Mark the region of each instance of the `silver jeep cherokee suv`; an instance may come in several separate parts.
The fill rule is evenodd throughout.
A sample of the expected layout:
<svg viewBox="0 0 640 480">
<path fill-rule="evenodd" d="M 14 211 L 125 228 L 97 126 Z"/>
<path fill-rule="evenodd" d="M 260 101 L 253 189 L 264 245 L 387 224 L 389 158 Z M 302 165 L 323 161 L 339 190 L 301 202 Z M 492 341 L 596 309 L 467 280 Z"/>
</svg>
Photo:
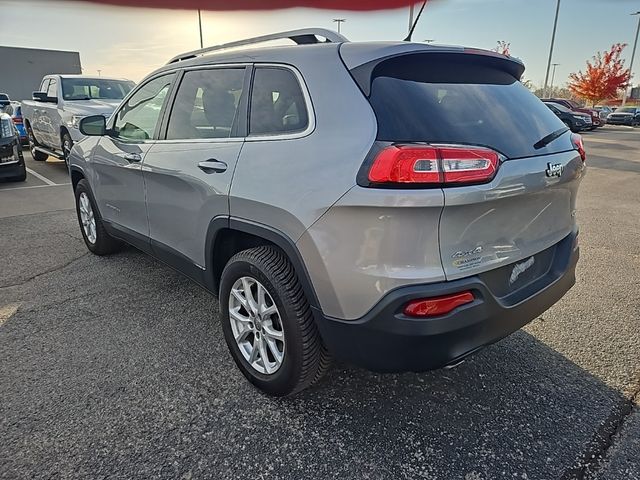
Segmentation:
<svg viewBox="0 0 640 480">
<path fill-rule="evenodd" d="M 518 81 L 525 69 L 520 61 L 489 51 L 401 42 L 352 44 L 335 32 L 308 28 L 185 53 L 141 81 L 106 122 L 103 116 L 85 117 L 80 126 L 87 138 L 74 147 L 70 167 L 82 234 L 89 250 L 100 255 L 112 253 L 125 241 L 182 272 L 219 297 L 224 336 L 236 364 L 249 381 L 270 395 L 290 395 L 312 384 L 327 370 L 331 356 L 377 371 L 418 371 L 454 365 L 471 353 L 516 331 L 559 300 L 573 285 L 578 252 L 575 207 L 577 189 L 585 170 L 585 153 L 579 136 L 572 135 L 557 117 Z M 286 37 L 298 45 L 243 49 L 231 48 Z"/>
</svg>

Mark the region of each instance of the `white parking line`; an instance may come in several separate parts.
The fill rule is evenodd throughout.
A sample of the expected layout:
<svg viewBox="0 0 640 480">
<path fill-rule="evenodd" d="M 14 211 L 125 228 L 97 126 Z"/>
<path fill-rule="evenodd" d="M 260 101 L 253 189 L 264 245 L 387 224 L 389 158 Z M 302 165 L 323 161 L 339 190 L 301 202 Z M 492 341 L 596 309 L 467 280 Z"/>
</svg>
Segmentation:
<svg viewBox="0 0 640 480">
<path fill-rule="evenodd" d="M 0 193 L 7 191 L 19 190 L 28 189 L 47 188 L 61 186 L 68 186 L 72 184 L 70 183 L 61 183 L 63 184 L 43 185 L 21 187 L 0 188 Z"/>
<path fill-rule="evenodd" d="M 48 185 L 50 186 L 54 186 L 59 185 L 40 174 L 34 171 L 29 168 L 26 168 L 27 172 L 44 182 Z"/>
</svg>

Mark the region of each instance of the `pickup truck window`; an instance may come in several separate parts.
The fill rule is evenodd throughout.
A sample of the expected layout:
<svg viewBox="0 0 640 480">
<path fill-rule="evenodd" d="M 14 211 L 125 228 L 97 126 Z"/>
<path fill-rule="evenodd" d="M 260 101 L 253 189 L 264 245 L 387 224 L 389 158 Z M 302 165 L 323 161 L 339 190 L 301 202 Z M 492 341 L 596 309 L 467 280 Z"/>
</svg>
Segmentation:
<svg viewBox="0 0 640 480">
<path fill-rule="evenodd" d="M 49 78 L 45 78 L 42 82 L 39 92 L 47 92 L 50 80 Z"/>
<path fill-rule="evenodd" d="M 51 79 L 47 91 L 47 96 L 50 97 L 57 97 L 57 80 L 55 79 Z"/>
<path fill-rule="evenodd" d="M 93 78 L 62 78 L 63 99 L 68 100 L 88 100 L 92 99 L 115 100 L 122 100 L 132 89 L 135 83 L 128 81 Z"/>
<path fill-rule="evenodd" d="M 129 140 L 139 141 L 153 138 L 169 89 L 176 74 L 172 73 L 154 79 L 141 86 L 122 106 L 117 113 L 113 129 L 116 137 Z"/>
</svg>

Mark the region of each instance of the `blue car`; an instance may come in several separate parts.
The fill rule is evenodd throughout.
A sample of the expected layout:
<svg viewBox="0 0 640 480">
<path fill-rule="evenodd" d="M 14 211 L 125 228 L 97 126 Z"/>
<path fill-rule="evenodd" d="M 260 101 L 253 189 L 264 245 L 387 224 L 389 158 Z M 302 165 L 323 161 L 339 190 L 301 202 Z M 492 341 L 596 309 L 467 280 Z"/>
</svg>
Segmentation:
<svg viewBox="0 0 640 480">
<path fill-rule="evenodd" d="M 25 128 L 22 114 L 21 105 L 19 102 L 12 102 L 9 106 L 5 108 L 5 112 L 10 115 L 14 124 L 19 135 L 20 143 L 24 145 L 28 144 L 28 136 Z"/>
</svg>

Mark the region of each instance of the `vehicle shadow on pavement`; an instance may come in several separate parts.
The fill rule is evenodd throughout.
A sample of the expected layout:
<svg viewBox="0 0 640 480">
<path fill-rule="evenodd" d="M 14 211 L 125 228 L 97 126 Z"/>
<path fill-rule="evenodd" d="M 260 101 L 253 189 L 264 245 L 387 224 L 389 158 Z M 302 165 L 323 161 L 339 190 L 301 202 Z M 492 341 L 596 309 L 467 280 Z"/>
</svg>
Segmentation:
<svg viewBox="0 0 640 480">
<path fill-rule="evenodd" d="M 274 399 L 262 395 L 245 381 L 228 354 L 220 327 L 216 300 L 180 275 L 131 248 L 111 257 L 79 256 L 58 269 L 25 280 L 23 284 L 0 288 L 0 306 L 13 306 L 0 327 L 0 423 L 3 440 L 0 444 L 0 478 L 86 477 L 135 478 L 437 478 L 475 480 L 512 477 L 532 479 L 573 478 L 577 460 L 607 439 L 593 437 L 626 402 L 622 395 L 522 330 L 477 354 L 456 369 L 431 372 L 380 375 L 338 363 L 318 385 L 292 398 Z"/>
</svg>

